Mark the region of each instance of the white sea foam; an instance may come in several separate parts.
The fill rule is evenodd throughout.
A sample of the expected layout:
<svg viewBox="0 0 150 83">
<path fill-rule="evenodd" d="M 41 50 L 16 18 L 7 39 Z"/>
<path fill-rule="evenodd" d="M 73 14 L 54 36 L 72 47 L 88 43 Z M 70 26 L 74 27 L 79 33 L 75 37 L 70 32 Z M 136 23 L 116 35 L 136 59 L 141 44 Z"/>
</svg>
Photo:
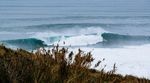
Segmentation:
<svg viewBox="0 0 150 83">
<path fill-rule="evenodd" d="M 67 38 L 63 38 L 58 42 L 53 43 L 55 44 L 59 44 L 61 46 L 70 46 L 68 45 L 75 46 L 79 46 L 84 45 L 95 44 L 104 40 L 103 39 L 100 35 L 78 35 L 80 36 L 75 36 Z"/>
<path fill-rule="evenodd" d="M 47 45 L 58 44 L 62 46 L 66 46 L 70 45 L 75 46 L 86 45 L 91 44 L 95 44 L 102 41 L 102 39 L 101 34 L 105 32 L 109 32 L 107 31 L 106 31 L 100 27 L 87 27 L 83 28 L 79 28 L 81 29 L 77 28 L 78 29 L 72 28 L 70 31 L 70 28 L 68 32 L 67 28 L 65 34 L 64 32 L 60 33 L 56 32 L 49 31 L 51 32 L 36 32 L 32 37 L 39 39 L 44 41 Z M 65 41 L 65 45 L 64 43 Z"/>
<path fill-rule="evenodd" d="M 86 48 L 80 48 L 83 50 L 87 52 L 92 51 L 93 56 L 95 59 L 96 60 L 92 63 L 93 65 L 99 60 L 103 60 L 101 59 L 105 58 L 105 61 L 101 64 L 103 65 L 107 64 L 106 69 L 107 71 L 112 69 L 113 68 L 113 64 L 116 63 L 117 68 L 117 72 L 116 73 L 125 75 L 127 74 L 134 75 L 139 77 L 143 77 L 150 78 L 150 57 L 149 53 L 150 45 L 144 45 L 140 46 L 127 46 L 123 48 L 112 48 L 114 49 L 108 48 L 90 48 L 84 47 Z M 72 50 L 77 51 L 77 47 L 76 49 L 72 49 Z M 100 69 L 101 66 L 97 68 L 95 69 Z"/>
</svg>

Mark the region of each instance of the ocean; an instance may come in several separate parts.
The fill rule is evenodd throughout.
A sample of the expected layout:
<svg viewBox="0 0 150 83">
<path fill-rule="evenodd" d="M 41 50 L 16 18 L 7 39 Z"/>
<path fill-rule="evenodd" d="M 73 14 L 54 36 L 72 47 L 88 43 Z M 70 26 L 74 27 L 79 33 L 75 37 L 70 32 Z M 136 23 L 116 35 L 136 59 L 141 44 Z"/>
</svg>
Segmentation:
<svg viewBox="0 0 150 83">
<path fill-rule="evenodd" d="M 0 43 L 2 43 L 8 47 L 15 49 L 20 48 L 31 51 L 37 49 L 41 47 L 51 47 L 54 45 L 58 44 L 61 46 L 69 47 L 74 51 L 80 48 L 87 52 L 92 50 L 93 55 L 96 61 L 103 58 L 107 58 L 104 64 L 107 64 L 106 70 L 110 70 L 115 62 L 118 68 L 117 73 L 122 74 L 128 74 L 135 75 L 141 77 L 145 77 L 150 78 L 150 57 L 149 53 L 150 45 L 150 1 L 148 0 L 88 0 L 31 0 L 0 0 Z"/>
</svg>

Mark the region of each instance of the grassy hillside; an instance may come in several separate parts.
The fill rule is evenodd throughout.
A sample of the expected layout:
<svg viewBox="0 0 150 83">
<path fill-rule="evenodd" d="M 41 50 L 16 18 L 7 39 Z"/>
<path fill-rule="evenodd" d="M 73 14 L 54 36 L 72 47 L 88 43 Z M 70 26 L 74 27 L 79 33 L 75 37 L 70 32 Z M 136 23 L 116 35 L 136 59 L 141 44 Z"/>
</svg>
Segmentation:
<svg viewBox="0 0 150 83">
<path fill-rule="evenodd" d="M 68 49 L 64 48 L 60 48 L 57 46 L 53 47 L 53 49 L 47 51 L 43 49 L 44 50 L 39 50 L 35 53 L 31 53 L 21 49 L 13 50 L 1 45 L 0 48 L 0 83 L 150 83 L 150 80 L 142 78 L 138 78 L 133 76 L 127 75 L 129 76 L 124 76 L 115 74 L 116 69 L 115 64 L 113 70 L 107 72 L 103 69 L 99 70 L 90 69 L 91 63 L 94 59 L 92 57 L 91 53 L 84 53 L 79 49 L 78 53 L 76 54 L 75 54 L 72 52 L 68 52 Z M 100 61 L 94 66 L 96 67 L 100 65 L 101 65 L 101 61 Z"/>
</svg>

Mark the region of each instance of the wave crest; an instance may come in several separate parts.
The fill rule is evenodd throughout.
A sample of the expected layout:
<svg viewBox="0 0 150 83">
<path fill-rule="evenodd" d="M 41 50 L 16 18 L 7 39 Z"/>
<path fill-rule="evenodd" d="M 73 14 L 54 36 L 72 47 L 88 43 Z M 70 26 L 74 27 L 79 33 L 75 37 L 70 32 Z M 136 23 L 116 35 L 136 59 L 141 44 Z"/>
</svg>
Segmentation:
<svg viewBox="0 0 150 83">
<path fill-rule="evenodd" d="M 6 45 L 16 46 L 20 48 L 29 49 L 35 49 L 39 47 L 49 46 L 55 44 L 53 45 L 59 44 L 61 46 L 80 46 L 95 45 L 102 46 L 115 45 L 119 45 L 134 44 L 132 45 L 139 44 L 143 44 L 150 43 L 150 36 L 140 36 L 124 35 L 112 33 L 108 33 L 102 32 L 104 33 L 97 33 L 81 35 L 65 36 L 61 35 L 63 36 L 58 35 L 60 36 L 44 36 L 44 37 L 42 36 L 38 38 L 34 38 L 20 39 L 12 40 L 0 41 L 3 43 L 8 44 Z"/>
</svg>

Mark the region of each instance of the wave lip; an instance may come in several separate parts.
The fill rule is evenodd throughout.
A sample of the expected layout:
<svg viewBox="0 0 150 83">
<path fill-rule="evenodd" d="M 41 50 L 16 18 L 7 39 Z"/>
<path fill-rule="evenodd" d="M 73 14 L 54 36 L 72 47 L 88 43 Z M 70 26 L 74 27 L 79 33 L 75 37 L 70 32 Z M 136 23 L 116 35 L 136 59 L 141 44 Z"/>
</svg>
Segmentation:
<svg viewBox="0 0 150 83">
<path fill-rule="evenodd" d="M 138 41 L 136 40 L 144 41 L 148 40 L 149 41 L 150 40 L 150 36 L 137 36 L 127 35 L 123 35 L 111 33 L 103 33 L 102 36 L 104 40 L 109 41 Z"/>
<path fill-rule="evenodd" d="M 5 44 L 6 44 L 6 46 L 14 48 L 21 48 L 29 50 L 33 50 L 37 48 L 47 46 L 44 42 L 44 41 L 38 39 L 32 38 L 28 38 L 26 39 L 22 39 L 10 40 L 0 41 Z"/>
<path fill-rule="evenodd" d="M 119 44 L 124 45 L 133 45 L 142 44 L 146 44 L 150 43 L 150 36 L 138 36 L 128 35 L 124 35 L 112 33 L 104 33 L 101 35 L 103 38 L 103 43 L 106 44 L 111 45 L 109 44 L 114 45 L 112 44 L 117 45 L 121 45 Z"/>
</svg>

